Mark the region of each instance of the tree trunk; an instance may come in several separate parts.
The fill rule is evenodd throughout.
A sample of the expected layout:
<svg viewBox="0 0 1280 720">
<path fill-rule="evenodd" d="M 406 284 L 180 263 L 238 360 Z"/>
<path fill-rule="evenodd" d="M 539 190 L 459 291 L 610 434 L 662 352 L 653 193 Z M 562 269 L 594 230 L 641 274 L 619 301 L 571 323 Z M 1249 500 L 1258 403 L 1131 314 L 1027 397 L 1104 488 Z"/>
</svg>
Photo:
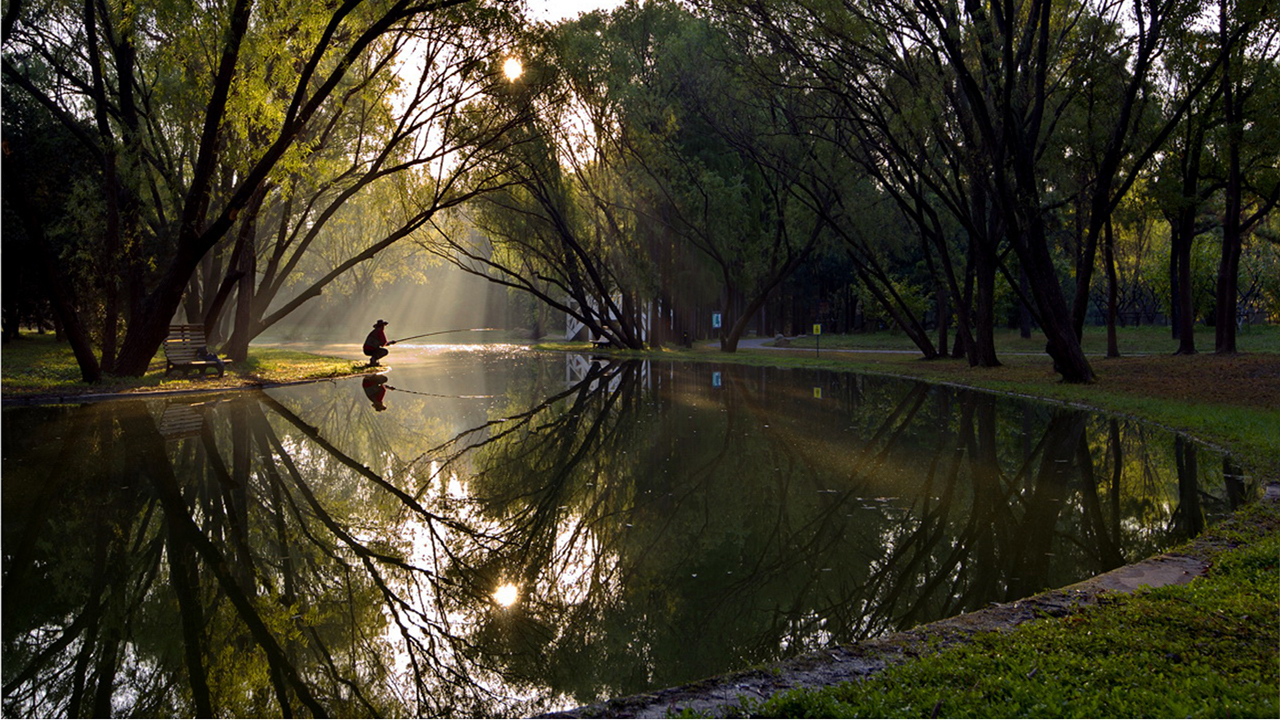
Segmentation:
<svg viewBox="0 0 1280 720">
<path fill-rule="evenodd" d="M 933 345 L 927 332 L 914 316 L 909 312 L 896 296 L 891 299 L 865 269 L 855 260 L 855 268 L 864 285 L 872 294 L 885 311 L 889 313 L 895 322 L 908 336 L 921 351 L 925 359 L 933 359 L 938 357 L 938 351 Z"/>
<path fill-rule="evenodd" d="M 1238 278 L 1242 239 L 1241 217 L 1242 187 L 1240 156 L 1242 114 L 1237 104 L 1237 95 L 1233 86 L 1231 53 L 1228 49 L 1223 64 L 1223 89 L 1227 142 L 1228 163 L 1224 202 L 1224 216 L 1221 259 L 1217 279 L 1215 338 L 1215 353 L 1236 354 L 1236 319 L 1238 300 Z M 1222 12 L 1222 31 L 1225 44 L 1226 28 L 1225 3 Z"/>
<path fill-rule="evenodd" d="M 71 346 L 84 382 L 95 383 L 101 379 L 101 367 L 95 355 L 87 332 L 72 303 L 68 289 L 49 250 L 43 226 L 35 210 L 38 205 L 33 202 L 14 202 L 13 210 L 20 220 L 28 242 L 33 249 L 42 270 L 61 336 L 63 331 Z M 18 196 L 23 197 L 29 189 L 24 188 Z"/>
<path fill-rule="evenodd" d="M 1186 209 L 1180 212 L 1180 218 L 1172 239 L 1173 243 L 1172 252 L 1176 260 L 1170 261 L 1175 263 L 1177 276 L 1176 288 L 1177 294 L 1176 299 L 1179 348 L 1175 354 L 1186 355 L 1196 354 L 1194 332 L 1195 320 L 1191 265 L 1191 259 L 1195 221 L 1193 209 Z"/>
<path fill-rule="evenodd" d="M 972 357 L 974 342 L 972 330 L 972 315 L 975 279 L 976 273 L 974 268 L 975 264 L 974 254 L 971 250 L 966 261 L 965 284 L 961 297 L 960 306 L 957 313 L 957 332 L 951 355 L 952 359 L 968 358 Z"/>
<path fill-rule="evenodd" d="M 974 253 L 977 260 L 975 267 L 977 290 L 977 300 L 974 310 L 974 331 L 972 347 L 969 353 L 971 367 L 997 367 L 1001 365 L 995 349 L 994 331 L 995 321 L 995 281 L 997 272 L 995 250 L 990 242 L 975 243 Z"/>
<path fill-rule="evenodd" d="M 256 334 L 253 327 L 258 319 L 254 311 L 258 305 L 255 301 L 255 284 L 257 280 L 257 252 L 256 237 L 259 217 L 265 199 L 267 187 L 265 183 L 254 195 L 243 213 L 243 217 L 230 270 L 239 275 L 236 285 L 237 301 L 234 327 L 224 351 L 232 361 L 241 362 L 246 361 L 249 343 Z"/>
<path fill-rule="evenodd" d="M 248 347 L 252 337 L 254 286 L 256 275 L 256 250 L 251 240 L 246 246 L 241 258 L 241 276 L 237 283 L 237 299 L 234 329 L 225 349 L 230 360 L 243 363 L 247 358 Z"/>
<path fill-rule="evenodd" d="M 1200 195 L 1199 187 L 1200 169 L 1204 135 L 1203 128 L 1198 128 L 1193 132 L 1189 133 L 1182 160 L 1180 201 L 1171 220 L 1171 284 L 1174 328 L 1173 335 L 1180 342 L 1176 355 L 1190 355 L 1196 353 L 1194 334 L 1195 317 L 1191 265 L 1192 248 L 1196 231 L 1196 220 Z"/>
<path fill-rule="evenodd" d="M 948 329 L 950 317 L 950 309 L 948 301 L 948 294 L 944 286 L 939 283 L 936 289 L 937 317 L 937 334 L 938 336 L 937 347 L 944 350 L 949 346 L 948 334 Z"/>
<path fill-rule="evenodd" d="M 1171 339 L 1180 340 L 1182 334 L 1181 321 L 1182 314 L 1181 299 L 1181 287 L 1179 239 L 1176 221 L 1171 223 L 1169 275 L 1169 292 Z"/>
<path fill-rule="evenodd" d="M 1112 221 L 1108 218 L 1104 227 L 1104 250 L 1108 287 L 1107 316 L 1107 349 L 1106 358 L 1120 358 L 1116 329 L 1118 310 L 1118 284 L 1114 250 L 1114 233 Z"/>
<path fill-rule="evenodd" d="M 87 383 L 96 383 L 101 379 L 102 371 L 95 355 L 85 328 L 70 301 L 65 284 L 60 276 L 54 263 L 50 257 L 43 236 L 33 236 L 31 227 L 28 223 L 27 232 L 38 250 L 55 313 L 77 360 L 82 380 Z"/>
<path fill-rule="evenodd" d="M 1033 205 L 1027 223 L 1026 237 L 1016 242 L 1015 248 L 1026 271 L 1039 311 L 1042 328 L 1047 338 L 1046 351 L 1053 360 L 1054 370 L 1062 376 L 1063 382 L 1076 384 L 1091 383 L 1096 377 L 1083 351 L 1074 324 L 1071 311 L 1063 296 L 1040 216 Z"/>
<path fill-rule="evenodd" d="M 1021 290 L 1019 301 L 1019 324 L 1020 338 L 1029 340 L 1032 336 L 1032 312 L 1025 299 L 1031 296 L 1028 277 L 1025 271 L 1020 268 L 1019 275 L 1019 283 Z"/>
</svg>

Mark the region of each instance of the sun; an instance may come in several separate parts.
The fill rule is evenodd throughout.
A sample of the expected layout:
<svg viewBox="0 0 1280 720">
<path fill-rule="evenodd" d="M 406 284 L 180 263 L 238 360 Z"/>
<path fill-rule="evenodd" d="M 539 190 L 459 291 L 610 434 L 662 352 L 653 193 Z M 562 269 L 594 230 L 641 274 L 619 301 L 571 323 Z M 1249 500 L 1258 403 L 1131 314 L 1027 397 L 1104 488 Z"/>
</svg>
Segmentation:
<svg viewBox="0 0 1280 720">
<path fill-rule="evenodd" d="M 519 598 L 519 589 L 513 584 L 508 583 L 501 586 L 493 593 L 493 598 L 496 603 L 503 607 L 509 607 L 515 604 Z"/>
<path fill-rule="evenodd" d="M 513 81 L 521 76 L 523 72 L 523 66 L 520 60 L 515 57 L 508 57 L 503 64 L 503 71 L 508 80 Z"/>
</svg>

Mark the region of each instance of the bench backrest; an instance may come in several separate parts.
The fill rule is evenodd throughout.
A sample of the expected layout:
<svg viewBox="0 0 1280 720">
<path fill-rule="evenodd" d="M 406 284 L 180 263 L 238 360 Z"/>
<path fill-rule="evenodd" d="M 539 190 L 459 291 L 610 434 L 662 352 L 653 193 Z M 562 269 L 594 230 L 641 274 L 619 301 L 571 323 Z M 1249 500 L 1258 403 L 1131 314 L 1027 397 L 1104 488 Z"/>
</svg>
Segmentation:
<svg viewBox="0 0 1280 720">
<path fill-rule="evenodd" d="M 185 362 L 200 359 L 197 353 L 202 348 L 207 348 L 207 342 L 203 327 L 199 325 L 174 325 L 169 327 L 169 335 L 164 342 L 165 355 L 172 361 Z"/>
</svg>

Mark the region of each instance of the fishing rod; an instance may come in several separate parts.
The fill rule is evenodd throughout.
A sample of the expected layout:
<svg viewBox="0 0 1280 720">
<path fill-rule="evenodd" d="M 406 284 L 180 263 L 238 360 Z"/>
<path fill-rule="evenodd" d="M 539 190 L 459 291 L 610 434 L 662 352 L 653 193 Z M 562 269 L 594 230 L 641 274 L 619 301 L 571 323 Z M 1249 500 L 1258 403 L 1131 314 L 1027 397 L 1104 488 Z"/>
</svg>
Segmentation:
<svg viewBox="0 0 1280 720">
<path fill-rule="evenodd" d="M 388 342 L 389 345 L 408 340 L 444 334 L 454 333 L 469 332 L 494 331 L 499 330 L 499 328 L 473 328 L 469 329 L 462 329 L 438 331 L 411 336 L 394 340 Z"/>
</svg>

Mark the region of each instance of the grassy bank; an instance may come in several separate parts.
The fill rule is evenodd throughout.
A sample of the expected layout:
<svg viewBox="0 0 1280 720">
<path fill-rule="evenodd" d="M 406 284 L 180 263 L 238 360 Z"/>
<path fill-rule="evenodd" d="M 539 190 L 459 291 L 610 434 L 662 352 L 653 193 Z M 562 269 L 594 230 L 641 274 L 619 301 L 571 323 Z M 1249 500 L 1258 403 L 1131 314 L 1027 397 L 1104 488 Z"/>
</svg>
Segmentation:
<svg viewBox="0 0 1280 720">
<path fill-rule="evenodd" d="M 851 334 L 823 334 L 820 339 L 812 335 L 790 339 L 792 346 L 806 348 L 820 347 L 824 349 L 871 350 L 917 350 L 907 336 L 899 331 L 885 331 Z M 1171 338 L 1171 329 L 1166 326 L 1136 326 L 1118 329 L 1118 346 L 1122 355 L 1142 354 L 1147 355 L 1171 354 L 1178 349 L 1178 342 Z M 1242 352 L 1257 352 L 1280 353 L 1280 325 L 1246 325 L 1237 331 L 1237 347 Z M 1023 339 L 1017 330 L 1002 328 L 995 331 L 996 348 L 1001 353 L 1033 354 L 1038 355 L 1044 353 L 1045 339 L 1041 333 L 1036 332 L 1029 338 Z M 1086 354 L 1100 356 L 1105 354 L 1107 346 L 1105 327 L 1087 326 L 1082 338 L 1082 346 Z M 1197 326 L 1194 333 L 1196 347 L 1201 352 L 1213 352 L 1216 331 L 1211 327 Z M 937 338 L 934 334 L 931 339 L 936 342 Z M 954 332 L 949 336 L 954 340 Z"/>
<path fill-rule="evenodd" d="M 97 383 L 84 383 L 70 346 L 48 334 L 30 334 L 5 344 L 0 355 L 0 385 L 5 399 L 69 398 L 102 394 L 121 394 L 156 391 L 223 390 L 326 378 L 350 374 L 357 364 L 350 360 L 271 348 L 251 348 L 247 360 L 227 364 L 224 378 L 215 378 L 212 372 L 207 375 L 175 373 L 166 377 L 163 352 L 153 359 L 146 373 L 141 378 L 122 378 L 108 377 Z"/>
<path fill-rule="evenodd" d="M 1115 598 L 1060 619 L 1033 621 L 1008 632 L 982 634 L 965 644 L 888 669 L 864 681 L 815 690 L 791 691 L 747 707 L 752 716 L 770 717 L 1280 717 L 1280 678 L 1276 675 L 1280 652 L 1277 592 L 1280 582 L 1280 515 L 1274 502 L 1248 507 L 1230 521 L 1209 531 L 1229 549 L 1217 555 L 1208 574 L 1187 585 L 1166 587 Z"/>
</svg>

